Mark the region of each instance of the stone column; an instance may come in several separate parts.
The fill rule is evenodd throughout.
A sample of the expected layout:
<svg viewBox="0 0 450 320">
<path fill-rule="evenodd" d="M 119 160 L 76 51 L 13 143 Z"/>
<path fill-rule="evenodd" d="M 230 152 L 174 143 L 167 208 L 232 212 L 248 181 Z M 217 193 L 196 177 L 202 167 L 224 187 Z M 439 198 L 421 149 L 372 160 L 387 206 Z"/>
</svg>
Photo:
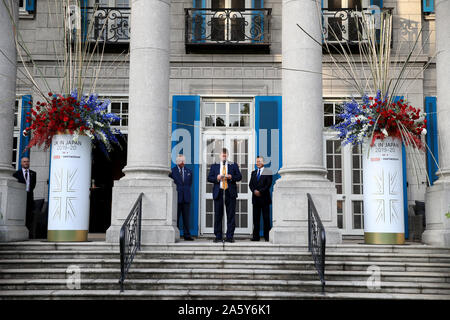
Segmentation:
<svg viewBox="0 0 450 320">
<path fill-rule="evenodd" d="M 17 68 L 16 59 L 16 49 L 13 31 L 14 24 L 18 22 L 18 0 L 8 0 L 4 1 L 0 1 L 0 47 L 3 53 L 0 56 L 0 241 L 12 241 L 28 239 L 28 231 L 25 226 L 26 206 L 26 193 L 24 184 L 20 184 L 12 176 L 14 170 L 11 164 L 13 145 L 14 110 L 16 90 L 16 72 Z"/>
<path fill-rule="evenodd" d="M 143 243 L 173 243 L 179 236 L 179 232 L 176 226 L 176 208 L 175 187 L 169 176 L 168 129 L 169 113 L 169 83 L 170 27 L 170 0 L 132 0 L 131 5 L 130 76 L 129 87 L 129 96 L 130 102 L 128 136 L 128 152 L 127 165 L 124 170 L 125 176 L 115 183 L 113 190 L 112 217 L 111 226 L 107 232 L 107 241 L 117 243 L 119 239 L 119 230 L 130 211 L 139 194 L 144 191 L 143 206 L 142 239 Z"/>
<path fill-rule="evenodd" d="M 450 247 L 450 219 L 444 215 L 450 212 L 450 108 L 450 90 L 449 92 L 450 80 L 450 4 L 450 0 L 435 0 L 436 24 L 436 52 L 437 50 L 436 65 L 437 103 L 437 113 L 439 153 L 439 165 L 441 170 L 438 174 L 438 179 L 433 186 L 427 189 L 426 200 L 426 230 L 423 234 L 422 239 L 424 243 L 432 245 Z"/>
<path fill-rule="evenodd" d="M 321 44 L 320 10 L 321 6 L 320 0 L 283 0 L 282 17 L 282 73 L 282 88 L 283 166 L 279 172 L 281 177 L 274 186 L 273 203 L 273 227 L 270 234 L 271 242 L 278 243 L 307 245 L 308 237 L 307 193 L 311 194 L 322 221 L 326 229 L 327 243 L 340 243 L 342 238 L 337 225 L 337 215 L 336 190 L 333 183 L 327 180 L 323 156 L 323 117 L 322 94 L 322 50 L 320 45 L 310 38 L 312 37 Z M 297 25 L 298 23 L 309 35 L 302 31 Z"/>
</svg>

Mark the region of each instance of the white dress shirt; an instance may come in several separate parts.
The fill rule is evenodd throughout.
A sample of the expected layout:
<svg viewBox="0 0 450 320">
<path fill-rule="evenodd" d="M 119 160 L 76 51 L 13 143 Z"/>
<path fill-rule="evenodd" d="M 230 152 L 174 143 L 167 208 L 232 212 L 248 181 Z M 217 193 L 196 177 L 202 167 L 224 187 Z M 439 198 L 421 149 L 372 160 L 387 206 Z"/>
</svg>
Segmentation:
<svg viewBox="0 0 450 320">
<path fill-rule="evenodd" d="M 258 177 L 258 170 L 260 170 L 260 176 L 262 176 L 263 175 L 264 167 L 263 167 L 259 169 L 258 168 L 256 174 Z"/>
<path fill-rule="evenodd" d="M 31 174 L 29 169 L 26 169 L 22 168 L 23 174 L 26 184 L 26 191 L 29 192 L 30 190 L 30 176 Z M 28 171 L 28 177 L 27 179 L 26 171 Z"/>
</svg>

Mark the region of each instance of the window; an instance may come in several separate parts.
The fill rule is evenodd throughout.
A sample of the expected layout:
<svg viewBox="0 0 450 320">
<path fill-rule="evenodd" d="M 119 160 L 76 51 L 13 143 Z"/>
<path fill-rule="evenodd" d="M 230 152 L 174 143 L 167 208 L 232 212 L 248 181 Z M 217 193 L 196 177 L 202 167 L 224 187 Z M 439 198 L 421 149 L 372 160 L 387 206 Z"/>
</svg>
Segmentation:
<svg viewBox="0 0 450 320">
<path fill-rule="evenodd" d="M 250 127 L 250 102 L 205 102 L 203 110 L 204 112 L 204 123 L 205 127 Z"/>
<path fill-rule="evenodd" d="M 35 10 L 35 6 L 36 6 L 35 0 L 19 0 L 19 16 L 22 18 L 33 18 Z"/>
<path fill-rule="evenodd" d="M 121 119 L 120 121 L 116 121 L 112 123 L 113 126 L 124 127 L 124 126 L 128 126 L 128 108 L 129 104 L 128 101 L 114 100 L 112 100 L 110 106 L 110 112 L 117 114 Z"/>
<path fill-rule="evenodd" d="M 324 8 L 328 8 L 330 10 L 337 10 L 345 8 L 352 9 L 363 9 L 361 8 L 370 6 L 370 1 L 368 0 L 324 0 L 323 2 L 323 6 Z"/>
<path fill-rule="evenodd" d="M 26 11 L 26 1 L 24 0 L 19 0 L 19 11 L 21 12 Z"/>
<path fill-rule="evenodd" d="M 12 167 L 17 168 L 19 160 L 20 155 L 19 154 L 20 135 L 21 117 L 21 112 L 20 107 L 21 103 L 21 99 L 17 99 L 15 102 L 14 113 L 14 129 L 13 140 L 12 161 Z"/>
<path fill-rule="evenodd" d="M 130 6 L 130 1 L 128 0 L 95 0 L 95 5 L 99 7 L 112 7 L 125 8 L 129 8 Z"/>
<path fill-rule="evenodd" d="M 336 98 L 332 99 L 324 99 L 324 133 L 325 149 L 324 160 L 327 170 L 327 178 L 334 183 L 337 191 L 337 227 L 342 229 L 343 234 L 350 235 L 359 235 L 363 234 L 364 222 L 363 190 L 362 151 L 360 145 L 354 146 L 348 144 L 343 146 L 337 136 L 337 132 L 330 127 L 341 120 L 336 116 L 344 100 L 350 100 L 347 98 Z"/>
<path fill-rule="evenodd" d="M 362 160 L 362 150 L 361 145 L 356 145 L 352 147 L 352 189 L 353 187 L 352 193 L 355 194 L 363 194 L 363 181 Z"/>
<path fill-rule="evenodd" d="M 340 107 L 343 102 L 342 100 L 338 100 L 334 101 L 330 100 L 328 101 L 324 101 L 324 126 L 325 128 L 330 127 L 342 121 L 341 119 L 336 116 L 339 112 Z"/>
<path fill-rule="evenodd" d="M 341 142 L 340 140 L 327 140 L 326 143 L 327 179 L 335 183 L 338 195 L 343 193 L 342 165 Z"/>
</svg>

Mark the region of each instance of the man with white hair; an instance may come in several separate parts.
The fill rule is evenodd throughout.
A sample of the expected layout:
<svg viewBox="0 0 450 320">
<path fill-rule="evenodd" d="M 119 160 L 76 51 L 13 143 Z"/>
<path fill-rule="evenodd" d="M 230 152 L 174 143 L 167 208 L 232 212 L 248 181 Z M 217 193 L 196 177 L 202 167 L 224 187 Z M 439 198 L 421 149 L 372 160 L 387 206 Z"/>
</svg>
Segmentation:
<svg viewBox="0 0 450 320">
<path fill-rule="evenodd" d="M 175 182 L 178 195 L 177 218 L 177 226 L 180 230 L 180 216 L 182 216 L 183 222 L 183 234 L 184 240 L 189 241 L 195 240 L 190 236 L 189 223 L 189 214 L 191 198 L 192 171 L 185 166 L 185 156 L 181 154 L 177 156 L 176 162 L 176 166 L 172 168 L 172 171 L 169 175 Z"/>
</svg>

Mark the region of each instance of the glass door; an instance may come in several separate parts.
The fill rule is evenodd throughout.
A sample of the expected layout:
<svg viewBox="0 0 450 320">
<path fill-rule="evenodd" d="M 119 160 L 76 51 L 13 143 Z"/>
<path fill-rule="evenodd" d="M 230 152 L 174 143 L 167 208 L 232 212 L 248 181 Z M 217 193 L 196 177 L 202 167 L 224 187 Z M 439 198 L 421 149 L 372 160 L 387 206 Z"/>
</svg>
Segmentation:
<svg viewBox="0 0 450 320">
<path fill-rule="evenodd" d="M 208 3 L 213 12 L 208 24 L 211 25 L 211 41 L 244 41 L 246 40 L 245 36 L 249 30 L 248 29 L 251 24 L 248 22 L 243 14 L 245 8 L 251 8 L 251 4 L 250 0 L 209 0 Z"/>
<path fill-rule="evenodd" d="M 251 193 L 248 187 L 251 171 L 254 165 L 251 133 L 226 133 L 218 131 L 203 134 L 202 149 L 203 159 L 201 169 L 201 214 L 201 234 L 213 234 L 214 230 L 214 201 L 212 197 L 212 192 L 213 184 L 206 181 L 211 165 L 220 161 L 220 154 L 223 147 L 227 148 L 229 155 L 228 160 L 238 164 L 242 175 L 242 179 L 237 185 L 238 198 L 236 200 L 236 225 L 235 234 L 241 234 L 250 235 L 252 231 Z M 226 212 L 224 207 L 223 233 L 226 232 Z"/>
<path fill-rule="evenodd" d="M 334 182 L 337 190 L 337 221 L 338 227 L 342 230 L 344 235 L 363 235 L 364 231 L 363 194 L 363 186 L 362 157 L 361 146 L 341 145 L 341 141 L 336 139 L 334 134 L 325 134 L 325 153 L 326 157 L 325 161 L 328 173 L 327 177 L 330 181 Z"/>
</svg>

